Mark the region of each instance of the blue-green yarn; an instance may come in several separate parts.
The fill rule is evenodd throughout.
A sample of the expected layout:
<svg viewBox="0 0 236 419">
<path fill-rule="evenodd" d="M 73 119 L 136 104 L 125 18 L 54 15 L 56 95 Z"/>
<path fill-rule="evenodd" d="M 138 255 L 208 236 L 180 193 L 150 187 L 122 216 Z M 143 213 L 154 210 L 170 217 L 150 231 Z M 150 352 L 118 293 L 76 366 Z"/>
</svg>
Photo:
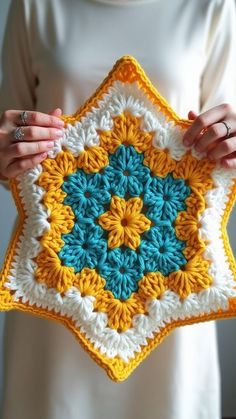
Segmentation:
<svg viewBox="0 0 236 419">
<path fill-rule="evenodd" d="M 145 239 L 142 240 L 139 248 L 139 252 L 143 259 L 145 264 L 145 271 L 155 272 L 159 271 L 166 276 L 170 273 L 178 270 L 181 266 L 186 264 L 187 261 L 183 255 L 182 251 L 185 247 L 185 242 L 177 239 L 174 228 L 172 227 L 165 226 L 163 227 L 152 227 L 145 235 Z"/>
<path fill-rule="evenodd" d="M 144 265 L 141 261 L 141 257 L 134 251 L 130 249 L 125 249 L 123 252 L 120 247 L 112 250 L 108 251 L 106 262 L 102 264 L 99 270 L 100 275 L 106 280 L 105 290 L 109 290 L 113 293 L 114 297 L 119 299 L 126 300 L 130 297 L 133 292 L 137 291 L 138 287 L 138 281 L 142 278 L 144 269 Z"/>
<path fill-rule="evenodd" d="M 142 164 L 143 160 L 143 155 L 136 152 L 133 146 L 128 146 L 120 145 L 114 154 L 110 156 L 109 162 L 109 166 L 106 167 L 104 171 L 104 175 L 110 184 L 110 187 L 114 195 L 121 197 L 124 197 L 127 193 L 132 197 L 137 197 L 141 195 L 150 175 L 150 169 Z"/>
<path fill-rule="evenodd" d="M 165 178 L 153 177 L 146 187 L 143 199 L 145 205 L 149 207 L 147 210 L 146 215 L 149 219 L 154 220 L 168 220 L 172 223 L 176 217 L 178 212 L 186 209 L 185 199 L 190 195 L 191 191 L 190 187 L 186 185 L 185 181 L 182 179 L 174 179 L 172 174 L 168 174 Z"/>
<path fill-rule="evenodd" d="M 69 176 L 67 180 L 65 180 L 62 186 L 62 190 L 68 193 L 64 200 L 64 204 L 71 206 L 74 212 L 77 217 L 90 217 L 94 218 L 99 216 L 100 214 L 104 212 L 104 204 L 110 203 L 111 196 L 109 190 L 109 185 L 106 181 L 106 178 L 98 174 L 88 174 L 79 168 L 76 173 Z"/>
<path fill-rule="evenodd" d="M 59 258 L 60 258 L 64 265 L 74 267 L 75 272 L 79 272 L 85 267 L 93 269 L 100 263 L 104 262 L 106 258 L 107 248 L 107 241 L 103 237 L 103 230 L 100 226 L 92 224 L 85 224 L 79 225 L 76 222 L 71 233 L 66 234 L 62 235 L 62 239 L 65 243 L 58 254 Z"/>
</svg>

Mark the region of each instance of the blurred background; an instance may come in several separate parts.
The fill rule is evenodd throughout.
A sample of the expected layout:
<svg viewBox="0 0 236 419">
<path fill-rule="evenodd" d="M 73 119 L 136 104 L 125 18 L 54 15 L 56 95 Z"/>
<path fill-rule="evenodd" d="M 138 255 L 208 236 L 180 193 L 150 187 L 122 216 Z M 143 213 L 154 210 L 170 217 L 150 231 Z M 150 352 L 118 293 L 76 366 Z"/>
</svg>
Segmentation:
<svg viewBox="0 0 236 419">
<path fill-rule="evenodd" d="M 225 320 L 217 321 L 218 337 L 220 361 L 222 382 L 222 416 L 226 418 L 236 418 L 236 364 L 235 359 L 236 337 L 236 319 Z M 7 246 L 10 238 L 11 232 L 16 215 L 16 210 L 15 205 L 10 193 L 2 187 L 0 185 L 0 268 L 2 264 Z M 234 255 L 236 255 L 236 207 L 234 209 L 228 224 L 228 232 Z M 0 0 L 0 52 L 1 48 L 3 35 L 10 0 Z M 2 386 L 3 368 L 2 349 L 4 333 L 4 322 L 5 314 L 0 312 L 0 394 L 2 394 Z M 0 67 L 0 81 L 1 79 L 1 65 Z"/>
</svg>

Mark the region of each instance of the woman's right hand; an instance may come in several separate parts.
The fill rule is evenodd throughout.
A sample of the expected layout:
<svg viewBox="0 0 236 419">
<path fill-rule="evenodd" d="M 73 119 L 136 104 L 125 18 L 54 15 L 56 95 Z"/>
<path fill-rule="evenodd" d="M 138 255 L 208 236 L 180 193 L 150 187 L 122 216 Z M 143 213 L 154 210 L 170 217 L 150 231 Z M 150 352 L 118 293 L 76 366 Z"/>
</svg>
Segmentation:
<svg viewBox="0 0 236 419">
<path fill-rule="evenodd" d="M 23 125 L 20 116 L 21 110 L 7 110 L 1 114 L 0 119 L 0 179 L 5 180 L 12 178 L 33 167 L 42 161 L 47 157 L 47 153 L 53 146 L 55 140 L 63 136 L 64 121 L 60 117 L 62 113 L 62 109 L 58 108 L 48 114 L 35 111 L 27 111 L 27 125 Z M 24 136 L 22 140 L 18 141 L 14 138 L 14 130 L 21 125 Z"/>
</svg>

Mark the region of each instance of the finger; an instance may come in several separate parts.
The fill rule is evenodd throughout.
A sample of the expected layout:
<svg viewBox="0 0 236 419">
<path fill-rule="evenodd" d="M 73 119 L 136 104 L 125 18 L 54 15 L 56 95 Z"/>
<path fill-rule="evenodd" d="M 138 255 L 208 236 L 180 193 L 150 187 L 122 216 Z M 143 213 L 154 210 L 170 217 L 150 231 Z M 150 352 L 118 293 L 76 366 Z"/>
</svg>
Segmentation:
<svg viewBox="0 0 236 419">
<path fill-rule="evenodd" d="M 63 127 L 64 126 L 64 122 L 60 117 L 36 111 L 28 111 L 27 109 L 27 116 L 26 121 L 27 125 L 32 125 L 49 127 L 50 126 L 59 127 Z M 20 110 L 8 110 L 3 113 L 3 118 L 8 121 L 10 121 L 15 125 L 23 125 L 22 121 L 20 117 L 20 113 L 24 111 Z"/>
<path fill-rule="evenodd" d="M 218 144 L 208 153 L 208 157 L 213 160 L 218 160 L 216 159 L 224 158 L 230 155 L 235 152 L 236 148 L 236 137 L 232 137 L 230 138 L 225 140 Z"/>
<path fill-rule="evenodd" d="M 29 169 L 33 168 L 34 166 L 38 164 L 42 161 L 47 157 L 47 153 L 42 153 L 44 154 L 40 154 L 23 159 L 19 159 L 13 162 L 5 169 L 5 173 L 4 173 L 9 179 L 15 177 Z"/>
<path fill-rule="evenodd" d="M 209 110 L 204 112 L 197 117 L 192 124 L 185 133 L 183 137 L 183 141 L 185 145 L 193 145 L 197 139 L 207 128 L 216 123 L 222 120 L 232 112 L 230 105 L 226 104 L 221 104 Z"/>
<path fill-rule="evenodd" d="M 18 142 L 11 144 L 8 148 L 5 153 L 5 158 L 9 159 L 7 160 L 11 160 L 14 158 L 22 158 L 23 156 L 39 154 L 40 153 L 46 152 L 54 146 L 54 141 L 40 141 L 36 142 L 32 141 L 33 142 Z"/>
<path fill-rule="evenodd" d="M 49 111 L 49 115 L 51 115 L 59 117 L 62 115 L 62 111 L 61 108 L 57 108 L 55 109 L 50 112 Z"/>
<path fill-rule="evenodd" d="M 23 137 L 21 141 L 35 141 L 46 140 L 50 139 L 51 140 L 55 140 L 60 138 L 63 136 L 64 132 L 62 129 L 41 127 L 31 126 L 27 127 L 27 126 L 23 127 L 22 125 L 21 129 L 23 134 Z M 15 129 L 9 134 L 11 142 L 15 142 L 17 141 L 14 136 L 15 130 Z"/>
<path fill-rule="evenodd" d="M 188 119 L 193 120 L 195 120 L 197 116 L 197 113 L 191 110 L 192 111 L 189 111 L 188 115 Z"/>
<path fill-rule="evenodd" d="M 229 157 L 221 159 L 221 162 L 220 162 L 223 167 L 228 168 L 236 169 L 236 152 L 233 152 Z"/>
<path fill-rule="evenodd" d="M 220 122 L 212 125 L 206 130 L 204 132 L 197 140 L 195 143 L 195 149 L 198 151 L 202 152 L 206 150 L 211 146 L 213 146 L 215 142 L 221 140 L 225 139 L 226 131 L 225 125 Z M 230 121 L 230 126 L 234 123 L 233 122 L 231 123 Z"/>
</svg>

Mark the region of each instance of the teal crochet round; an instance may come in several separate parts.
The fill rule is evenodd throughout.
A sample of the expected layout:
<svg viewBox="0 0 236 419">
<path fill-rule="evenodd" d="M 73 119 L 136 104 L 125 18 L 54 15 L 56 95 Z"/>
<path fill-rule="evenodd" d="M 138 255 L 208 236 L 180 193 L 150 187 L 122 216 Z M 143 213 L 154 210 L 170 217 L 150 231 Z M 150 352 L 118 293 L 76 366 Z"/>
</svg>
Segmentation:
<svg viewBox="0 0 236 419">
<path fill-rule="evenodd" d="M 138 281 L 148 272 L 160 272 L 165 276 L 172 272 L 177 270 L 187 262 L 183 254 L 185 242 L 177 238 L 173 224 L 179 212 L 186 209 L 185 201 L 192 191 L 183 179 L 176 179 L 170 174 L 163 178 L 152 175 L 150 169 L 143 164 L 143 155 L 137 152 L 132 145 L 126 146 L 120 145 L 113 154 L 109 156 L 109 165 L 100 173 L 88 174 L 79 168 L 75 173 L 68 176 L 63 182 L 62 189 L 67 195 L 64 200 L 64 204 L 69 205 L 75 214 L 75 225 L 70 233 L 62 235 L 64 244 L 58 254 L 64 266 L 73 267 L 76 273 L 86 267 L 97 270 L 106 282 L 105 289 L 110 290 L 116 299 L 127 300 L 132 293 L 138 290 Z M 127 200 L 132 197 L 140 197 L 143 201 L 143 207 L 142 211 L 151 222 L 149 230 L 141 234 L 141 241 L 137 249 L 133 250 L 123 245 L 117 248 L 111 249 L 107 245 L 108 232 L 101 227 L 98 222 L 98 217 L 109 209 L 111 200 L 114 195 Z"/>
</svg>

